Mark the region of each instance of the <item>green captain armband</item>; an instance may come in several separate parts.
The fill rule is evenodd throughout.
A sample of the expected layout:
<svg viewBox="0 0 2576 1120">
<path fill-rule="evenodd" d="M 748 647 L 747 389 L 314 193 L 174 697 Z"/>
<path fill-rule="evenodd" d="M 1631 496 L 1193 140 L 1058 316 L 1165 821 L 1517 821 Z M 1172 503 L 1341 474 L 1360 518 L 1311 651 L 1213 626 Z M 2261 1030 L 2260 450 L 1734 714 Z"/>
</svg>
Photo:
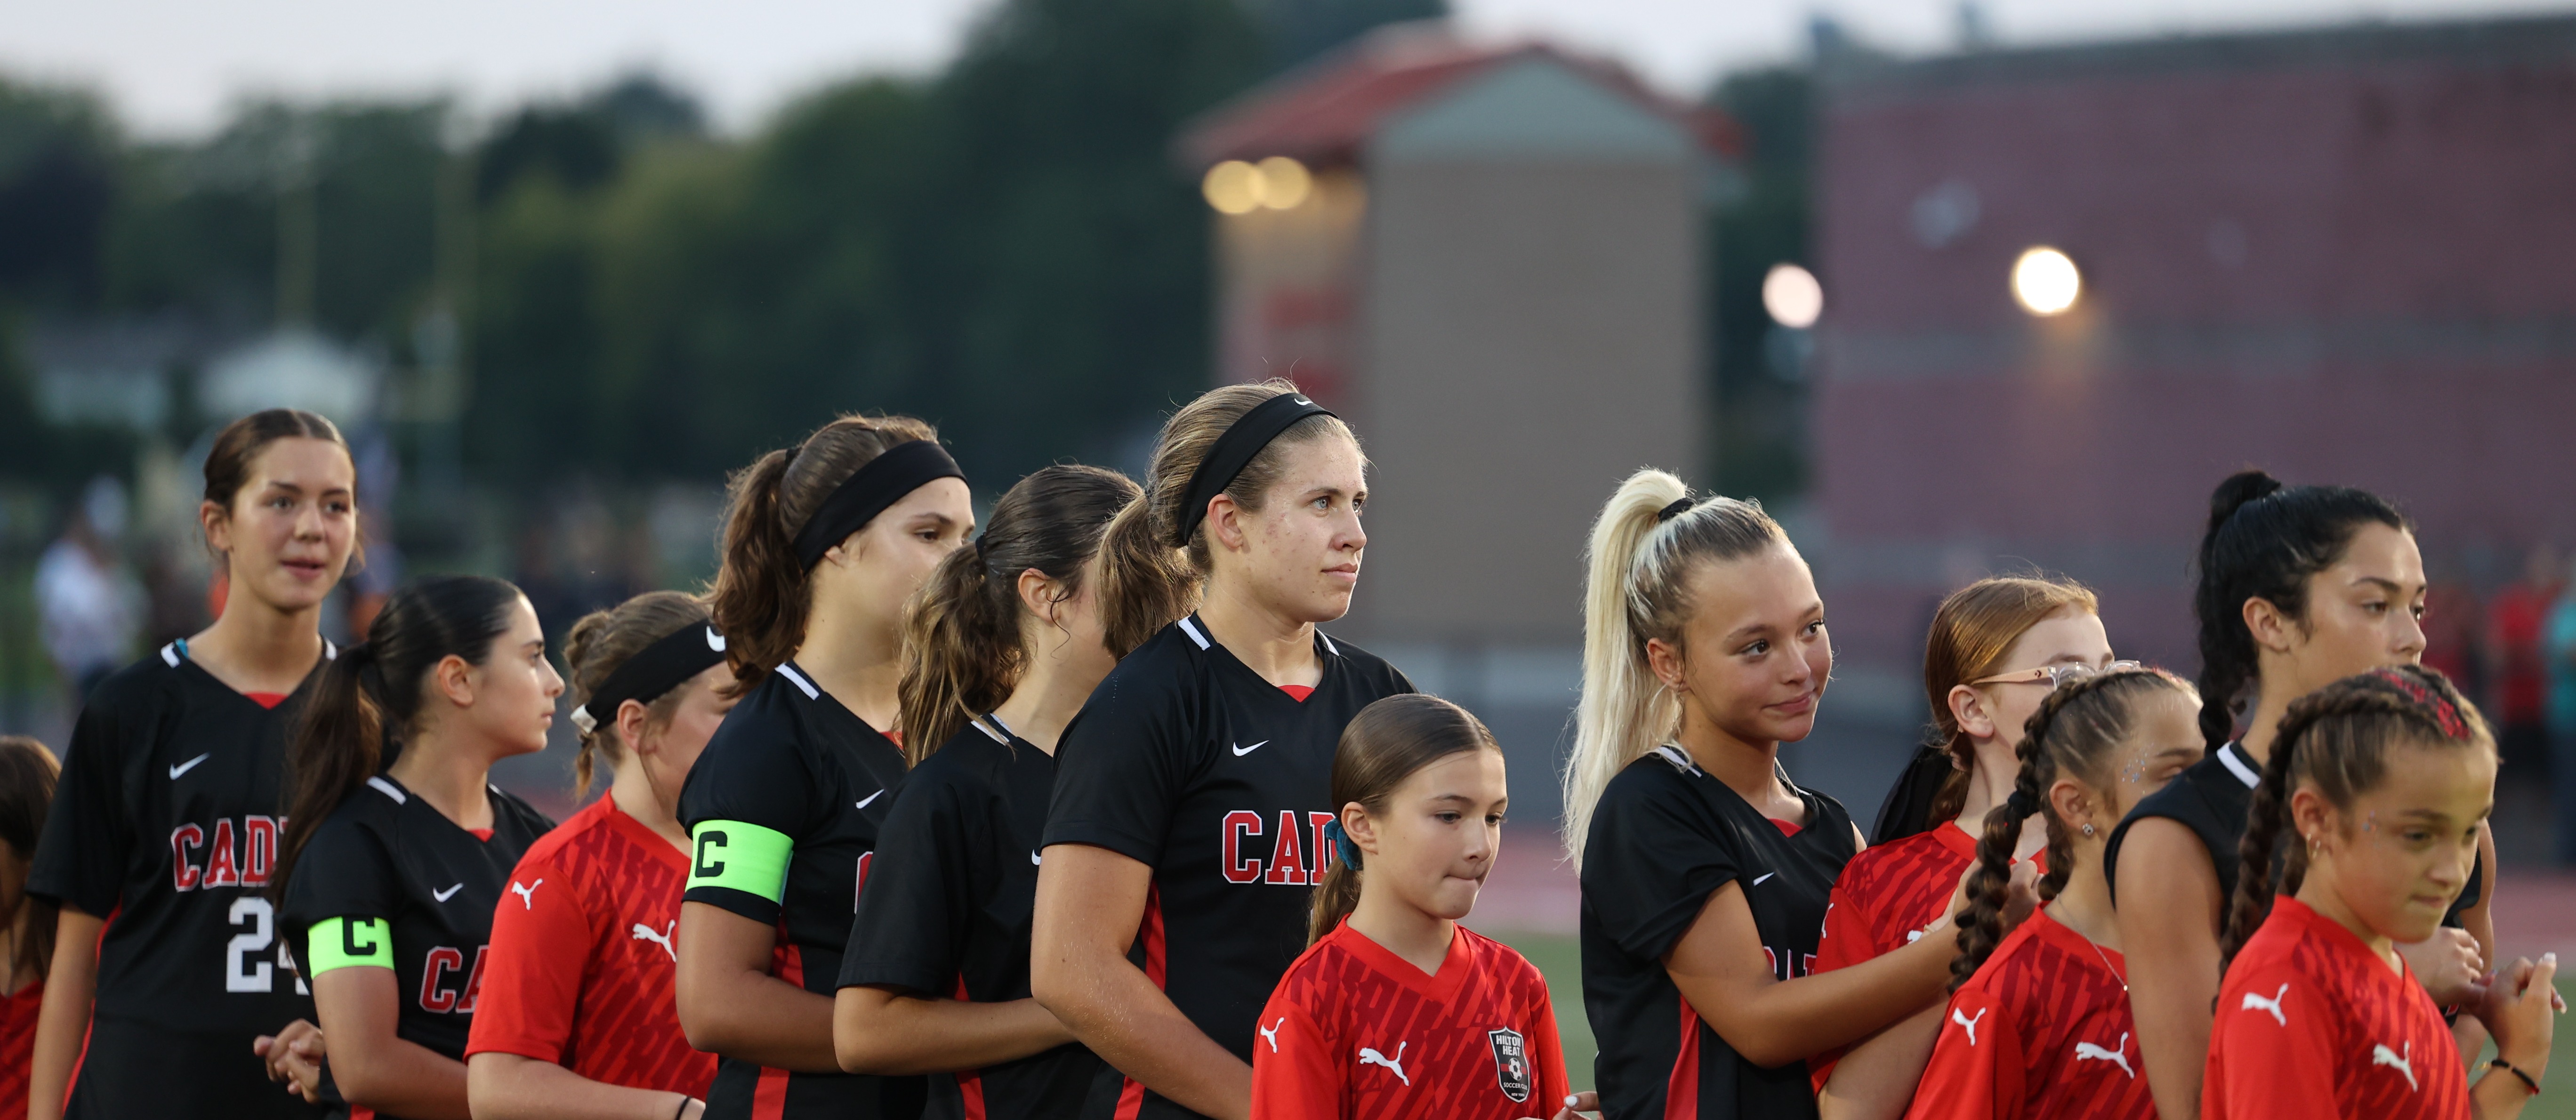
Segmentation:
<svg viewBox="0 0 2576 1120">
<path fill-rule="evenodd" d="M 314 977 L 336 969 L 355 966 L 394 968 L 389 921 L 381 918 L 348 918 L 334 917 L 317 923 L 310 929 L 308 942 L 310 962 Z"/>
<path fill-rule="evenodd" d="M 710 820 L 699 823 L 693 833 L 694 858 L 687 883 L 688 891 L 710 886 L 742 892 L 775 903 L 782 903 L 787 869 L 795 844 L 786 834 L 758 825 L 738 821 Z"/>
</svg>

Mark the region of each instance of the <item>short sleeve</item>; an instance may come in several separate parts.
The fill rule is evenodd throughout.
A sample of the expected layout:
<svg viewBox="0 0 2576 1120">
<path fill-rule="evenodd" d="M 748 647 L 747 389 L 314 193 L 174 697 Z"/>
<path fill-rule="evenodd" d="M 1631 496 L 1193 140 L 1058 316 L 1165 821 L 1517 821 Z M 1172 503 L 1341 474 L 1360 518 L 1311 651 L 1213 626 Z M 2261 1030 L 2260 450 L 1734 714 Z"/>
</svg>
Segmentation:
<svg viewBox="0 0 2576 1120">
<path fill-rule="evenodd" d="M 951 996 L 976 903 L 973 892 L 972 854 L 989 846 L 989 804 L 961 782 L 955 768 L 944 767 L 929 774 L 917 773 L 903 784 L 878 834 L 878 843 L 862 888 L 838 979 L 838 986 L 887 985 L 930 995 Z"/>
<path fill-rule="evenodd" d="M 713 905 L 765 925 L 778 921 L 790 858 L 797 843 L 821 824 L 815 795 L 827 785 L 813 772 L 796 740 L 766 724 L 745 729 L 751 733 L 718 737 L 691 770 L 680 799 L 680 820 L 691 830 L 693 859 L 683 900 Z"/>
<path fill-rule="evenodd" d="M 297 960 L 313 960 L 301 942 L 316 923 L 332 918 L 393 919 L 400 900 L 397 873 L 390 855 L 376 835 L 348 818 L 344 810 L 315 830 L 299 853 L 284 901 L 282 919 L 297 941 Z M 361 790 L 359 796 L 376 797 L 372 791 Z"/>
<path fill-rule="evenodd" d="M 2026 1063 L 2017 1022 L 2007 1020 L 2009 1009 L 2001 1010 L 1985 991 L 1972 987 L 1960 991 L 1951 1001 L 1931 1056 L 1906 1116 L 1908 1120 L 2013 1120 L 2023 1113 Z"/>
<path fill-rule="evenodd" d="M 1652 760 L 1633 765 L 1612 781 L 1595 810 L 1580 875 L 1583 902 L 1605 934 L 1626 953 L 1640 960 L 1661 960 L 1691 926 L 1713 892 L 1739 877 L 1742 860 L 1729 831 L 1707 811 L 1704 799 L 1681 783 L 1687 779 Z"/>
<path fill-rule="evenodd" d="M 2275 965 L 2230 978 L 2216 1009 L 2216 1027 L 2204 1072 L 2202 1115 L 2209 1118 L 2324 1120 L 2336 1116 L 2334 1037 L 2336 1026 L 2313 981 L 2287 967 Z"/>
<path fill-rule="evenodd" d="M 123 774 L 133 752 L 132 739 L 152 721 L 153 711 L 109 698 L 102 687 L 98 701 L 86 705 L 75 724 L 53 800 L 30 869 L 27 891 L 71 906 L 94 917 L 106 917 L 118 908 L 132 857 L 132 833 L 123 792 Z"/>
<path fill-rule="evenodd" d="M 1049 845 L 1068 843 L 1098 846 L 1150 865 L 1162 859 L 1173 808 L 1195 769 L 1183 713 L 1168 689 L 1138 686 L 1149 682 L 1123 678 L 1114 671 L 1066 730 L 1057 754 L 1058 766 L 1043 843 Z"/>
<path fill-rule="evenodd" d="M 1340 1049 L 1298 1001 L 1287 998 L 1285 984 L 1263 1009 L 1253 1050 L 1252 1120 L 1342 1120 L 1343 1098 L 1351 1078 L 1338 1059 Z"/>
<path fill-rule="evenodd" d="M 1848 868 L 1832 889 L 1812 974 L 1820 974 L 1870 960 L 1881 953 L 1867 909 L 1867 893 L 1860 888 L 1861 874 L 1857 868 Z M 1808 1059 L 1812 1089 L 1821 1094 L 1839 1060 L 1850 1048 L 1837 1047 Z"/>
<path fill-rule="evenodd" d="M 493 916 L 479 994 L 465 1054 L 501 1052 L 561 1065 L 572 1034 L 584 969 L 573 964 L 598 960 L 599 931 L 575 879 L 549 860 L 530 856 L 512 872 L 512 884 L 538 884 L 523 896 L 508 891 Z"/>
<path fill-rule="evenodd" d="M 1533 1064 L 1535 1075 L 1533 1097 L 1527 1102 L 1531 1116 L 1552 1117 L 1562 1110 L 1565 1099 L 1572 1091 L 1553 1005 L 1543 979 L 1537 976 L 1533 967 L 1534 1007 L 1526 1020 L 1530 1025 L 1530 1036 L 1527 1041 L 1529 1059 Z"/>
</svg>

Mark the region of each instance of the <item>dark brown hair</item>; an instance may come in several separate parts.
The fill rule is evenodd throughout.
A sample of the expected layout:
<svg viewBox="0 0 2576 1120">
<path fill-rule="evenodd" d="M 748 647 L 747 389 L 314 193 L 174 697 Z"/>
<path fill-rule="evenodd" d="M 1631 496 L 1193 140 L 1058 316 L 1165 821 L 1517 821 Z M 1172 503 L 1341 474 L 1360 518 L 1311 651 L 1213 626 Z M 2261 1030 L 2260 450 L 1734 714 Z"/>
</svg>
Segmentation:
<svg viewBox="0 0 2576 1120">
<path fill-rule="evenodd" d="M 2070 580 L 2036 577 L 2000 577 L 1980 580 L 1950 594 L 1938 607 L 1927 636 L 1924 660 L 1924 685 L 1933 722 L 1929 741 L 1949 754 L 1954 767 L 1932 799 L 1923 827 L 1937 826 L 1958 817 L 1964 806 L 1974 762 L 1972 739 L 1960 728 L 1948 698 L 1953 688 L 1996 673 L 2015 642 L 2033 626 L 2068 608 L 2098 615 L 2098 599 L 2091 590 Z"/>
<path fill-rule="evenodd" d="M 1111 652 L 1123 655 L 1190 610 L 1212 565 L 1204 522 L 1182 548 L 1173 546 L 1192 476 L 1225 431 L 1250 410 L 1270 398 L 1299 391 L 1292 382 L 1275 378 L 1255 383 L 1228 385 L 1209 390 L 1175 412 L 1159 431 L 1140 496 L 1112 521 L 1104 545 L 1102 613 Z M 1224 490 L 1244 511 L 1258 513 L 1284 470 L 1284 448 L 1337 435 L 1357 439 L 1338 417 L 1317 413 L 1294 422 L 1253 458 Z"/>
<path fill-rule="evenodd" d="M 1347 723 L 1337 743 L 1330 784 L 1331 802 L 1337 817 L 1343 807 L 1356 802 L 1371 814 L 1385 812 L 1389 798 L 1411 775 L 1450 755 L 1500 748 L 1484 724 L 1461 706 L 1428 694 L 1411 693 L 1385 697 L 1366 706 Z M 1309 936 L 1310 945 L 1332 931 L 1353 910 L 1359 898 L 1362 870 L 1335 858 L 1314 893 Z M 1319 863 L 1328 857 L 1320 850 L 1315 857 Z"/>
<path fill-rule="evenodd" d="M 2294 620 L 2305 621 L 2307 580 L 2340 560 L 2360 528 L 2375 523 L 2410 532 L 2411 526 L 2391 502 L 2363 490 L 2337 486 L 2287 486 L 2261 470 L 2248 470 L 2229 476 L 2213 492 L 2205 535 L 2200 546 L 2194 604 L 2202 666 L 2198 682 L 2204 701 L 2200 721 L 2206 748 L 2213 751 L 2233 739 L 2235 718 L 2260 674 L 2255 644 L 2242 616 L 2245 603 L 2260 597 Z"/>
<path fill-rule="evenodd" d="M 38 740 L 24 736 L 0 734 L 0 841 L 5 841 L 17 859 L 31 862 L 43 831 L 61 769 L 55 755 Z M 49 969 L 56 932 L 59 905 L 52 900 L 22 893 L 19 905 L 27 910 L 27 940 L 17 945 L 12 969 L 43 977 Z M 0 915 L 0 921 L 13 919 L 16 915 Z"/>
<path fill-rule="evenodd" d="M 1952 959 L 1953 991 L 1967 982 L 2006 936 L 2000 919 L 2008 900 L 2010 870 L 2028 809 L 2042 815 L 2046 826 L 2046 873 L 2037 886 L 2041 901 L 2054 899 L 2069 879 L 2077 861 L 2068 832 L 2048 799 L 2048 791 L 2061 777 L 2071 777 L 2100 791 L 2113 787 L 2115 777 L 2105 766 L 2115 748 L 2133 732 L 2142 700 L 2164 690 L 2193 696 L 2193 687 L 2177 676 L 2158 668 L 2134 668 L 2087 676 L 2056 687 L 2031 717 L 2016 752 L 2020 762 L 2012 799 L 1986 813 L 1977 847 L 1977 861 L 1966 886 L 1966 907 L 1957 915 L 1959 955 Z"/>
<path fill-rule="evenodd" d="M 421 578 L 396 591 L 370 626 L 368 640 L 341 650 L 324 665 L 288 747 L 289 813 L 270 890 L 281 901 L 303 846 L 345 798 L 393 762 L 419 716 L 427 674 L 449 655 L 485 665 L 497 639 L 504 635 L 521 592 L 509 582 L 487 577 L 450 575 Z"/>
<path fill-rule="evenodd" d="M 2240 874 L 2228 912 L 2224 942 L 2225 959 L 2230 961 L 2268 916 L 2275 896 L 2273 869 L 2277 847 L 2281 870 L 2278 893 L 2296 894 L 2307 870 L 2308 852 L 2302 843 L 2280 844 L 2294 791 L 2310 785 L 2339 810 L 2348 809 L 2355 797 L 2377 786 L 2386 777 L 2388 750 L 2398 741 L 2495 753 L 2492 730 L 2477 709 L 2438 671 L 2410 664 L 2381 668 L 2339 680 L 2292 703 L 2282 718 L 2263 776 L 2254 793 L 2239 850 Z"/>
<path fill-rule="evenodd" d="M 1120 473 L 1090 466 L 1055 464 L 1021 479 L 996 503 L 977 542 L 948 554 L 924 586 L 906 622 L 906 653 L 899 691 L 904 750 L 914 766 L 930 756 L 970 721 L 1001 705 L 1016 687 L 1033 654 L 1023 644 L 1018 577 L 1032 568 L 1058 583 L 1063 599 L 1080 594 L 1085 565 L 1098 553 L 1110 521 L 1140 493 L 1138 485 Z"/>
<path fill-rule="evenodd" d="M 636 595 L 617 606 L 585 615 L 574 624 L 563 645 L 570 706 L 577 708 L 607 682 L 611 674 L 646 647 L 686 627 L 706 625 L 711 615 L 702 601 L 683 592 L 663 590 Z M 580 733 L 574 761 L 577 797 L 586 795 L 594 774 L 595 756 L 604 756 L 614 767 L 625 747 L 615 731 L 617 715 L 613 712 L 596 713 L 595 730 Z M 667 726 L 686 690 L 676 687 L 645 704 L 647 728 L 656 729 Z"/>
<path fill-rule="evenodd" d="M 249 484 L 257 458 L 271 445 L 283 439 L 303 438 L 319 440 L 336 445 L 355 462 L 348 443 L 331 419 L 300 409 L 275 408 L 244 415 L 223 427 L 215 436 L 203 467 L 204 487 L 203 499 L 224 508 L 228 518 L 240 493 Z M 363 538 L 353 540 L 351 561 L 353 566 L 363 566 Z"/>
<path fill-rule="evenodd" d="M 798 558 L 794 538 L 834 490 L 872 460 L 894 446 L 916 440 L 937 441 L 937 431 L 927 423 L 907 416 L 871 416 L 843 415 L 810 434 L 795 447 L 771 451 L 731 478 L 721 566 L 708 597 L 711 616 L 727 640 L 727 656 L 740 688 L 747 689 L 792 655 L 803 642 L 810 605 L 810 570 Z"/>
</svg>

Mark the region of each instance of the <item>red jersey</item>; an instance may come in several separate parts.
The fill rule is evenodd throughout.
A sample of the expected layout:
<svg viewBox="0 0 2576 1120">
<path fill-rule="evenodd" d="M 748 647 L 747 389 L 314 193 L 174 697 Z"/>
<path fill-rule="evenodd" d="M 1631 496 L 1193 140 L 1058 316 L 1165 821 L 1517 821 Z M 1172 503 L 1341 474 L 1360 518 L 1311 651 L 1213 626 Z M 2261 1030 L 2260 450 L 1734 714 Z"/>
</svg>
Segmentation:
<svg viewBox="0 0 2576 1120">
<path fill-rule="evenodd" d="M 2380 1120 L 2468 1120 L 2471 1114 L 2466 1078 L 2454 1038 L 2434 1004 L 2401 960 L 2392 969 L 2346 927 L 2285 896 L 2229 967 L 2218 1000 L 2201 1104 L 2203 1120 L 2364 1117 Z"/>
<path fill-rule="evenodd" d="M 1261 1013 L 1254 1050 L 1252 1120 L 1503 1120 L 1556 1114 L 1569 1091 L 1549 993 L 1540 972 L 1514 950 L 1460 927 L 1436 975 L 1430 975 L 1343 924 L 1292 963 Z"/>
<path fill-rule="evenodd" d="M 2098 1120 L 2153 1120 L 2155 1109 L 2134 1036 L 2123 958 L 2055 920 L 2042 908 L 2009 934 L 1972 978 L 1955 993 L 1906 1120 L 2013 1120 L 2025 1117 L 2081 1116 Z"/>
<path fill-rule="evenodd" d="M 0 1120 L 26 1120 L 30 1085 L 32 1048 L 43 991 L 42 981 L 30 983 L 15 994 L 0 997 Z"/>
<path fill-rule="evenodd" d="M 1867 848 L 1849 862 L 1833 887 L 1813 972 L 1820 973 L 1860 963 L 1911 943 L 1938 919 L 1957 882 L 1975 860 L 1976 840 L 1953 823 L 1943 822 L 1924 832 Z M 1821 1093 L 1845 1048 L 1838 1048 L 1809 1059 L 1812 1088 Z"/>
<path fill-rule="evenodd" d="M 685 853 L 602 797 L 536 842 L 519 861 L 493 919 L 478 1009 L 465 1053 L 505 1052 L 554 1063 L 593 1081 L 705 1097 L 715 1074 L 717 1057 L 691 1049 L 676 1018 L 674 932 L 689 866 Z"/>
</svg>

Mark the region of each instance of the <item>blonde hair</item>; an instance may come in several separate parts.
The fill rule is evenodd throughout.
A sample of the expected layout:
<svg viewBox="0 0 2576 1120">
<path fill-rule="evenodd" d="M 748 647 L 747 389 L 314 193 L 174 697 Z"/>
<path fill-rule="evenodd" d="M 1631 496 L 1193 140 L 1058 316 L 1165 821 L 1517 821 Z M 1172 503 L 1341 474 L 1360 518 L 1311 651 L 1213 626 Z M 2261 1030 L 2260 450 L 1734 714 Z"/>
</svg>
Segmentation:
<svg viewBox="0 0 2576 1120">
<path fill-rule="evenodd" d="M 1693 606 L 1686 597 L 1687 579 L 1699 563 L 1738 559 L 1788 542 L 1784 532 L 1756 501 L 1711 496 L 1668 515 L 1664 512 L 1691 496 L 1687 486 L 1674 474 L 1650 468 L 1638 471 L 1621 484 L 1594 523 L 1586 553 L 1585 630 L 1582 689 L 1576 716 L 1577 738 L 1563 776 L 1566 853 L 1579 870 L 1594 807 L 1609 782 L 1630 763 L 1670 739 L 1678 727 L 1680 704 L 1653 674 L 1646 660 L 1646 642 L 1659 639 L 1678 647 Z"/>
<path fill-rule="evenodd" d="M 639 594 L 614 607 L 593 612 L 576 621 L 565 641 L 563 655 L 567 668 L 568 702 L 575 707 L 585 706 L 620 666 L 652 644 L 686 627 L 707 625 L 711 616 L 704 602 L 683 592 L 664 590 Z M 586 796 L 595 773 L 595 758 L 604 757 L 613 768 L 623 757 L 627 747 L 616 728 L 616 711 L 593 713 L 597 720 L 592 730 L 580 731 L 574 761 L 577 798 Z M 647 728 L 657 731 L 668 726 L 686 689 L 675 688 L 644 702 Z"/>
</svg>

